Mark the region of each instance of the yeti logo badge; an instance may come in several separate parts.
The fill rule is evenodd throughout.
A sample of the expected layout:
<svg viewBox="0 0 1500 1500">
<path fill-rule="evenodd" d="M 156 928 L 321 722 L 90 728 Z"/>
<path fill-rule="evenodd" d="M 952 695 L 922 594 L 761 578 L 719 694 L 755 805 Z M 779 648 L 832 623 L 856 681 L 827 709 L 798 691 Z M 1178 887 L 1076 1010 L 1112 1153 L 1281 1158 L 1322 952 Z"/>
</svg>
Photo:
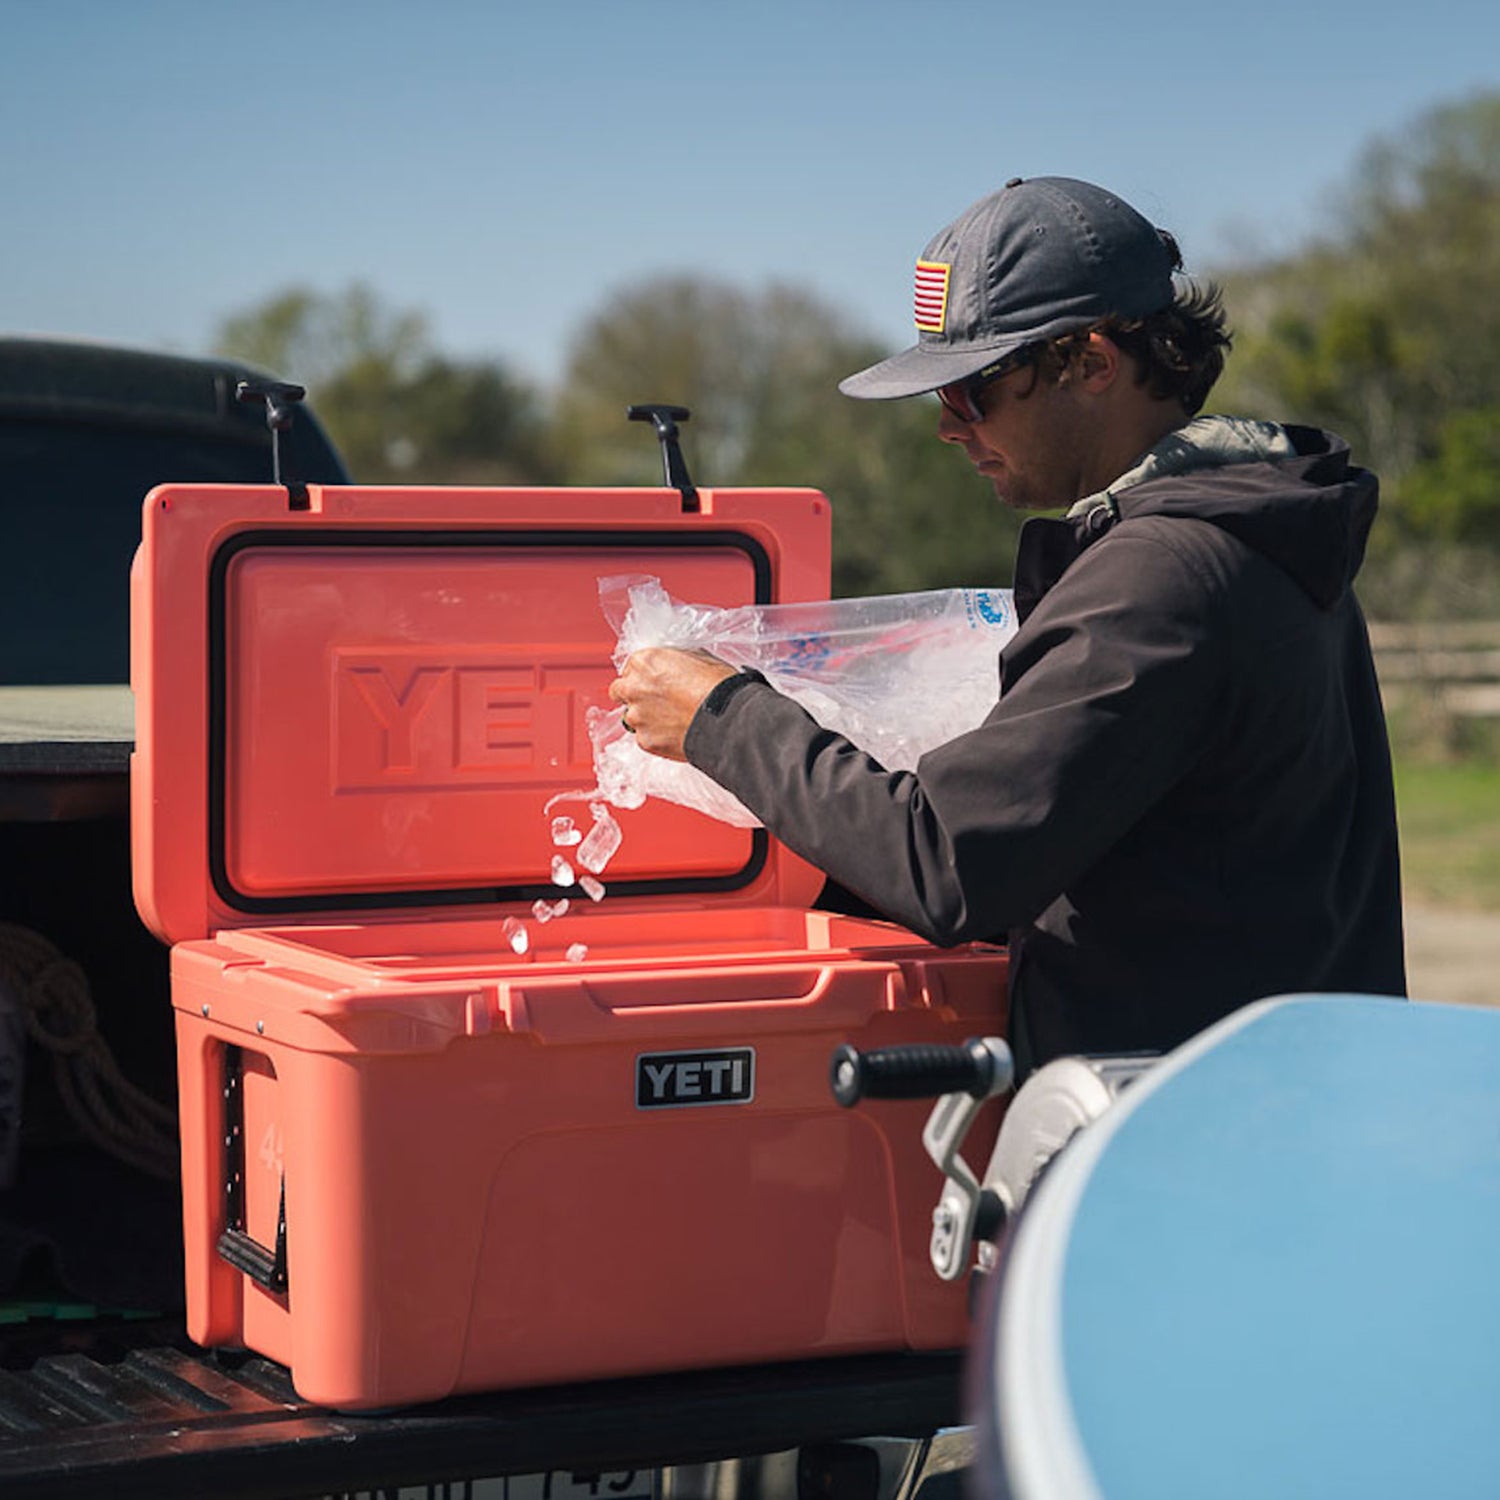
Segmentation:
<svg viewBox="0 0 1500 1500">
<path fill-rule="evenodd" d="M 636 1105 L 640 1109 L 749 1103 L 754 1096 L 754 1048 L 739 1048 L 637 1055 L 636 1065 Z"/>
</svg>

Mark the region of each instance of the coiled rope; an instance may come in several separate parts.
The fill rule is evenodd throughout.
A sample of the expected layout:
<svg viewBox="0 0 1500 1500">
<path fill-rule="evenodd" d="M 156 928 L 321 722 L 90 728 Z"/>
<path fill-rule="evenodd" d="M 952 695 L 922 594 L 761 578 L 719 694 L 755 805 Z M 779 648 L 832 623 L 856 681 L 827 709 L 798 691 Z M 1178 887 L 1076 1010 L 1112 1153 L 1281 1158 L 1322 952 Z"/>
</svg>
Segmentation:
<svg viewBox="0 0 1500 1500">
<path fill-rule="evenodd" d="M 28 1035 L 50 1054 L 57 1090 L 71 1119 L 89 1143 L 155 1178 L 174 1179 L 180 1170 L 176 1113 L 125 1079 L 98 1028 L 90 985 L 84 970 L 39 933 L 18 924 L 0 923 L 0 983 L 23 1013 Z"/>
</svg>

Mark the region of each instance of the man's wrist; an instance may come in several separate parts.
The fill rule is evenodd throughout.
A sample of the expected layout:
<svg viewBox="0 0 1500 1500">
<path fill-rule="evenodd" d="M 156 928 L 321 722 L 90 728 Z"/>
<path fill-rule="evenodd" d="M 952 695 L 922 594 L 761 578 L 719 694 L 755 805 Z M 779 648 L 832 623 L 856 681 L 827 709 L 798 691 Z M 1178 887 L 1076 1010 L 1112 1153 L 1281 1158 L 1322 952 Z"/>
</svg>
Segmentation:
<svg viewBox="0 0 1500 1500">
<path fill-rule="evenodd" d="M 703 769 L 707 768 L 700 760 L 711 763 L 716 759 L 716 743 L 720 737 L 719 728 L 725 721 L 731 707 L 746 689 L 758 684 L 770 686 L 763 674 L 753 669 L 743 669 L 723 679 L 714 686 L 700 704 L 684 736 L 683 752 L 689 762 Z"/>
<path fill-rule="evenodd" d="M 752 668 L 743 668 L 718 682 L 709 692 L 699 706 L 698 712 L 715 718 L 721 717 L 731 699 L 744 688 L 755 683 L 766 684 L 767 680 L 761 672 Z"/>
</svg>

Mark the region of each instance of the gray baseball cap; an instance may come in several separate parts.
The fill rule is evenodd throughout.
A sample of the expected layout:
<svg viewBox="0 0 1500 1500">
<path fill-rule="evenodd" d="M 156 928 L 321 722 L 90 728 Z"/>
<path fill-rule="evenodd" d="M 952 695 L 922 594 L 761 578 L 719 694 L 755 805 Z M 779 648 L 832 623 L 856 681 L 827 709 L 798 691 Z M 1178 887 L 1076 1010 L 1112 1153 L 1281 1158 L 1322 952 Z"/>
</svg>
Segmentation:
<svg viewBox="0 0 1500 1500">
<path fill-rule="evenodd" d="M 1003 188 L 979 201 L 927 243 L 915 270 L 916 345 L 846 378 L 839 387 L 846 395 L 866 399 L 894 399 L 928 392 L 980 372 L 1024 345 L 1093 324 L 1108 315 L 1141 317 L 1170 305 L 1174 294 L 1172 274 L 1180 265 L 1174 244 L 1122 199 L 1092 184 L 1063 177 L 1012 178 Z"/>
</svg>

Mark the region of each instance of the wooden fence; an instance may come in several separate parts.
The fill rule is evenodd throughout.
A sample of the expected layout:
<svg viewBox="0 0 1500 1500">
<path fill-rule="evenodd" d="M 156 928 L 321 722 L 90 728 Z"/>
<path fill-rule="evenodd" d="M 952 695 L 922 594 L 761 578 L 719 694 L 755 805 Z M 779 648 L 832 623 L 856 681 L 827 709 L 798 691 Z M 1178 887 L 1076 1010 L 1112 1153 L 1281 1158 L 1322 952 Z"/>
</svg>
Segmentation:
<svg viewBox="0 0 1500 1500">
<path fill-rule="evenodd" d="M 1420 699 L 1458 717 L 1500 717 L 1500 621 L 1461 622 L 1407 624 L 1371 623 L 1369 629 L 1381 688 L 1388 707 Z"/>
</svg>

